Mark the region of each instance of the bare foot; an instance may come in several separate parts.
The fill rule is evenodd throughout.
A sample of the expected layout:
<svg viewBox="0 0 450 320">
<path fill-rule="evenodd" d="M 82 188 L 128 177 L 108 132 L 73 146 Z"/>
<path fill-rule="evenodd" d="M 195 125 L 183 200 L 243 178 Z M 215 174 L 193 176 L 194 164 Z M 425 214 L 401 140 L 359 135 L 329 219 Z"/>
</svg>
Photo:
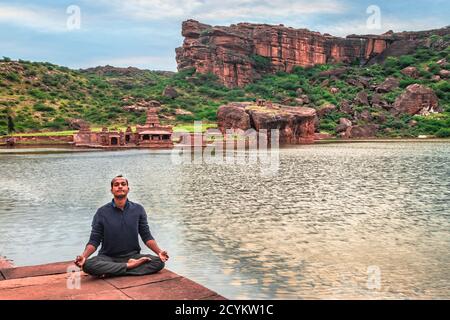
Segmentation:
<svg viewBox="0 0 450 320">
<path fill-rule="evenodd" d="M 135 259 L 129 259 L 127 263 L 127 269 L 130 270 L 135 268 L 147 262 L 151 261 L 152 260 L 148 257 L 141 257 L 143 258 Z"/>
</svg>

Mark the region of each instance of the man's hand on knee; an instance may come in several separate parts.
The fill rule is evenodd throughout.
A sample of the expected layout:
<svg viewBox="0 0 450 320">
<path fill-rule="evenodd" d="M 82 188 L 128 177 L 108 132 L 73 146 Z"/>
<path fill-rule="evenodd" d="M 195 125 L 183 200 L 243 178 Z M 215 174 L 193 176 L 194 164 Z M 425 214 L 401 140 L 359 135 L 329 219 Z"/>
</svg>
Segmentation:
<svg viewBox="0 0 450 320">
<path fill-rule="evenodd" d="M 82 268 L 86 261 L 86 258 L 83 256 L 77 256 L 74 262 L 78 267 Z"/>
</svg>

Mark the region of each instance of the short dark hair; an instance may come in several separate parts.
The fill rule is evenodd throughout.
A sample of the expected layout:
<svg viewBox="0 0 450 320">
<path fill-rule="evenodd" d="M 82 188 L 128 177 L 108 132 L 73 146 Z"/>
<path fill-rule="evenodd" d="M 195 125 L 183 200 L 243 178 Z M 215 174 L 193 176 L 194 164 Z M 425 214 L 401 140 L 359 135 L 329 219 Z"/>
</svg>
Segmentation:
<svg viewBox="0 0 450 320">
<path fill-rule="evenodd" d="M 114 180 L 118 179 L 116 178 L 121 178 L 125 179 L 125 180 L 128 186 L 128 180 L 122 175 L 118 175 L 112 179 L 111 182 L 111 189 L 113 186 Z"/>
</svg>

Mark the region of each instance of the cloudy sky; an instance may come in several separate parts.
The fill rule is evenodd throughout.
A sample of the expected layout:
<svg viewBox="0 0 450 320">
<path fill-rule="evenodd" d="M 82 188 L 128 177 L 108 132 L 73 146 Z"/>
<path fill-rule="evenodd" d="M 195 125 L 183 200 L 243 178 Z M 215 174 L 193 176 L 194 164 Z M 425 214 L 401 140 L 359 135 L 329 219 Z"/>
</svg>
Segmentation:
<svg viewBox="0 0 450 320">
<path fill-rule="evenodd" d="M 232 23 L 245 22 L 280 24 L 343 36 L 353 33 L 365 34 L 370 33 L 379 34 L 391 29 L 395 31 L 432 29 L 450 25 L 450 0 L 417 0 L 413 2 L 405 0 L 317 0 L 130 0 L 35 0 L 0 0 L 0 56 L 36 61 L 45 61 L 74 68 L 83 68 L 107 64 L 124 67 L 131 66 L 156 70 L 176 70 L 175 48 L 182 44 L 181 21 L 192 18 L 213 25 L 228 25 Z"/>
</svg>

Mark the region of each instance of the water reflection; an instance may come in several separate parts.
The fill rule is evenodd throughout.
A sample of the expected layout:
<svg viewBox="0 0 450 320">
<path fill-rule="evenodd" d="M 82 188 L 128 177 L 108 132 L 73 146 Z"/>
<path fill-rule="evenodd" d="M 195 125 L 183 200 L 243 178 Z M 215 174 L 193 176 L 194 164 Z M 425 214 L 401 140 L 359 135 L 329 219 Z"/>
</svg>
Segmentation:
<svg viewBox="0 0 450 320">
<path fill-rule="evenodd" d="M 449 175 L 450 143 L 362 143 L 358 144 L 320 145 L 281 149 L 278 174 L 269 177 L 262 175 L 258 164 L 225 165 L 207 164 L 173 165 L 167 152 L 136 150 L 116 152 L 100 152 L 32 155 L 2 154 L 0 160 L 2 170 L 0 191 L 0 252 L 22 265 L 71 259 L 82 250 L 89 234 L 91 220 L 96 208 L 110 200 L 108 183 L 112 176 L 120 173 L 129 177 L 131 188 L 130 198 L 143 204 L 147 210 L 153 234 L 172 257 L 168 267 L 230 298 L 280 298 L 295 299 L 314 298 L 450 298 L 450 244 Z M 380 268 L 381 289 L 369 289 L 367 285 L 369 266 Z"/>
</svg>

